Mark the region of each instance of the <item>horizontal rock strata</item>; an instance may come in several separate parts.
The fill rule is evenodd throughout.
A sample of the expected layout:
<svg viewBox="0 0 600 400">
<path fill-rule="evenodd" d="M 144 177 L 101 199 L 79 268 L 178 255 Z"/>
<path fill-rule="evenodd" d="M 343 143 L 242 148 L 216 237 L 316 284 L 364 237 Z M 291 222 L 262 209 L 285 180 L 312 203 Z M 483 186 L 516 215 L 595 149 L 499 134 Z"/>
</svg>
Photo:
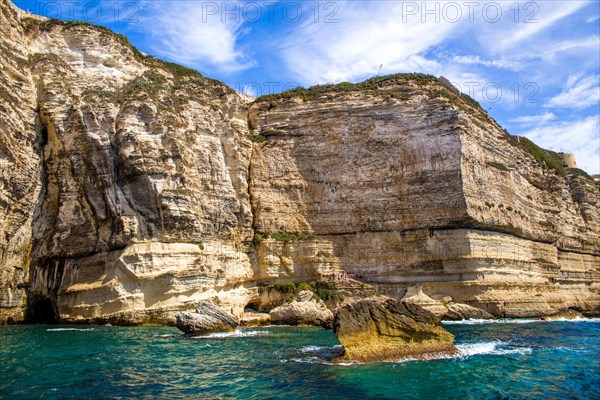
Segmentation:
<svg viewBox="0 0 600 400">
<path fill-rule="evenodd" d="M 255 146 L 251 168 L 251 203 L 261 212 L 255 216 L 255 228 L 260 232 L 311 234 L 331 244 L 333 259 L 348 276 L 376 286 L 380 292 L 400 299 L 416 284 L 430 297 L 449 296 L 456 302 L 471 305 L 498 317 L 524 317 L 546 315 L 574 305 L 588 311 L 600 309 L 600 192 L 592 180 L 573 172 L 550 168 L 536 157 L 545 152 L 524 139 L 509 136 L 483 110 L 464 96 L 457 95 L 433 78 L 416 75 L 373 79 L 349 89 L 342 85 L 261 99 L 250 110 L 250 126 L 267 140 Z"/>
</svg>

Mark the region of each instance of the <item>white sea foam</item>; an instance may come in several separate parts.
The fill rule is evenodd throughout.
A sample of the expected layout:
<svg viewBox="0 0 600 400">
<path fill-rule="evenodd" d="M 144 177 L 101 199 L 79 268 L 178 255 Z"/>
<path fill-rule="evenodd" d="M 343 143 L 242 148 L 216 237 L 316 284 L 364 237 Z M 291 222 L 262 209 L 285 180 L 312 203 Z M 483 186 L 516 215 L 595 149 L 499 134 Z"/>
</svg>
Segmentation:
<svg viewBox="0 0 600 400">
<path fill-rule="evenodd" d="M 317 357 L 306 357 L 302 358 L 281 359 L 280 363 L 289 363 L 312 364 L 333 365 L 336 366 L 348 366 L 353 365 L 366 364 L 359 362 L 334 362 L 330 361 Z"/>
<path fill-rule="evenodd" d="M 524 324 L 540 322 L 544 322 L 543 320 L 537 319 L 466 319 L 468 320 L 448 321 L 442 321 L 442 324 L 447 325 L 470 325 L 493 324 Z"/>
<path fill-rule="evenodd" d="M 577 317 L 572 319 L 562 318 L 551 319 L 544 322 L 577 322 L 596 323 L 600 323 L 600 318 L 595 318 Z"/>
<path fill-rule="evenodd" d="M 342 349 L 342 345 L 336 345 L 334 346 L 329 347 L 323 346 L 304 346 L 300 351 L 304 353 L 315 353 L 337 351 Z"/>
<path fill-rule="evenodd" d="M 92 331 L 95 329 L 93 328 L 82 329 L 76 328 L 50 328 L 46 330 L 49 332 L 70 331 Z"/>
<path fill-rule="evenodd" d="M 254 331 L 246 331 L 237 329 L 232 332 L 218 332 L 206 335 L 196 336 L 190 337 L 193 339 L 211 339 L 232 338 L 238 338 L 258 336 L 268 335 L 272 333 L 269 331 L 258 330 Z"/>
<path fill-rule="evenodd" d="M 315 357 L 310 357 L 308 358 L 293 358 L 290 360 L 291 362 L 300 363 L 314 364 L 317 363 L 325 363 L 324 361 L 319 359 Z"/>
<path fill-rule="evenodd" d="M 564 347 L 560 346 L 558 347 L 554 347 L 553 350 L 558 351 L 574 352 L 579 353 L 594 353 L 594 351 L 595 351 L 593 347 L 591 348 L 580 347 L 576 348 L 570 347 Z"/>
<path fill-rule="evenodd" d="M 502 342 L 483 342 L 485 343 L 480 343 L 466 344 L 458 345 L 457 348 L 461 356 L 469 356 L 483 354 L 490 354 L 494 352 L 501 343 Z"/>
<path fill-rule="evenodd" d="M 457 353 L 451 355 L 445 354 L 432 354 L 424 358 L 422 357 L 418 358 L 410 357 L 384 362 L 394 364 L 418 361 L 422 361 L 446 359 L 462 359 L 468 357 L 482 355 L 489 355 L 528 354 L 532 353 L 533 349 L 529 347 L 511 347 L 508 343 L 499 341 L 492 342 L 470 343 L 456 345 Z M 305 346 L 300 351 L 308 356 L 279 360 L 284 363 L 290 362 L 295 363 L 312 364 L 317 363 L 326 365 L 347 366 L 360 365 L 369 363 L 358 362 L 354 361 L 340 363 L 331 361 L 332 357 L 323 357 L 324 353 L 331 355 L 333 351 L 339 352 L 342 346 L 332 346 L 334 347 Z"/>
<path fill-rule="evenodd" d="M 532 352 L 531 347 L 514 348 L 516 347 L 511 348 L 507 347 L 507 343 L 496 341 L 494 342 L 488 342 L 464 344 L 457 345 L 458 357 L 467 357 L 477 355 L 494 355 L 517 354 L 528 354 Z"/>
<path fill-rule="evenodd" d="M 493 324 L 522 324 L 552 322 L 585 322 L 596 323 L 600 322 L 600 318 L 578 318 L 572 319 L 560 318 L 547 320 L 537 319 L 504 318 L 499 319 L 472 319 L 453 321 L 442 321 L 442 324 L 447 325 L 470 325 Z"/>
<path fill-rule="evenodd" d="M 180 335 L 170 334 L 162 334 L 160 335 L 154 335 L 154 337 L 166 338 L 179 336 Z"/>
</svg>

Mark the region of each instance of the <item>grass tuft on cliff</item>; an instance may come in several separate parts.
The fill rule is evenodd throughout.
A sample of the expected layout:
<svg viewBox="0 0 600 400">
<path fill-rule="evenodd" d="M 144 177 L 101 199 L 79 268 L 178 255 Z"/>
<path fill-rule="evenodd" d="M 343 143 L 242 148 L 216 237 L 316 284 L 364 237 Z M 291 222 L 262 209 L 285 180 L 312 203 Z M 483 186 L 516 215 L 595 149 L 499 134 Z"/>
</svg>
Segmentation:
<svg viewBox="0 0 600 400">
<path fill-rule="evenodd" d="M 487 165 L 500 170 L 505 171 L 509 171 L 509 168 L 504 164 L 499 162 L 491 161 L 490 162 L 486 162 Z"/>
<path fill-rule="evenodd" d="M 252 142 L 261 143 L 266 141 L 267 139 L 266 137 L 260 134 L 249 134 L 248 137 Z"/>
<path fill-rule="evenodd" d="M 540 166 L 551 169 L 564 176 L 568 173 L 567 169 L 563 164 L 561 156 L 557 153 L 553 151 L 543 149 L 527 138 L 523 137 L 508 135 L 508 141 L 513 145 L 523 150 L 532 156 Z"/>
</svg>

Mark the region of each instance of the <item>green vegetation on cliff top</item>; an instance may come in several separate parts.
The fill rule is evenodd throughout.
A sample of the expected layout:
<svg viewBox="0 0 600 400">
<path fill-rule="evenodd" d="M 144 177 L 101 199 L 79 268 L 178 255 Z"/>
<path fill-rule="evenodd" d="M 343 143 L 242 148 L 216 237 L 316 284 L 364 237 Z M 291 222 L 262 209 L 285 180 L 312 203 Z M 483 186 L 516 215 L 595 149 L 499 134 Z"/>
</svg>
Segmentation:
<svg viewBox="0 0 600 400">
<path fill-rule="evenodd" d="M 424 85 L 440 81 L 435 76 L 421 73 L 400 73 L 381 76 L 376 76 L 361 82 L 355 84 L 347 82 L 343 82 L 336 84 L 329 84 L 315 85 L 308 88 L 299 87 L 276 94 L 265 95 L 257 98 L 254 102 L 260 102 L 297 97 L 301 97 L 305 100 L 312 100 L 317 99 L 326 94 L 359 91 L 374 91 L 382 88 L 391 83 L 398 83 L 402 81 L 413 81 Z"/>
<path fill-rule="evenodd" d="M 515 136 L 508 134 L 507 139 L 510 144 L 523 150 L 532 156 L 541 167 L 553 170 L 560 175 L 565 176 L 569 175 L 573 177 L 577 177 L 580 176 L 592 180 L 592 178 L 583 170 L 576 168 L 569 168 L 564 165 L 561 155 L 556 152 L 542 148 L 526 137 Z"/>
</svg>

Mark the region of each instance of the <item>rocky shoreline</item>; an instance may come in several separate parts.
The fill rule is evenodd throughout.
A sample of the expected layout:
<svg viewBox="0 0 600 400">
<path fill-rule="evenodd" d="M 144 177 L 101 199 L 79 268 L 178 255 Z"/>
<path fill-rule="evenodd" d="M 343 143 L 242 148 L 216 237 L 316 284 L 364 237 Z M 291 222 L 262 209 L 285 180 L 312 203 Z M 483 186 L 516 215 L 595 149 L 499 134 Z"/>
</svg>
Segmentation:
<svg viewBox="0 0 600 400">
<path fill-rule="evenodd" d="M 201 301 L 194 312 L 178 312 L 175 317 L 177 328 L 189 335 L 203 335 L 221 332 L 231 332 L 240 326 L 321 326 L 326 329 L 332 329 L 343 348 L 343 352 L 332 360 L 334 363 L 398 361 L 408 359 L 428 359 L 452 356 L 458 353 L 454 343 L 454 336 L 441 326 L 443 319 L 450 321 L 494 321 L 494 317 L 482 310 L 462 304 L 454 304 L 444 307 L 442 302 L 436 301 L 419 292 L 401 300 L 381 296 L 346 302 L 338 307 L 332 312 L 310 291 L 302 291 L 290 301 L 275 308 L 268 313 L 246 312 L 239 319 L 210 301 Z M 550 321 L 557 319 L 578 319 L 583 315 L 574 310 L 565 310 L 555 315 L 539 319 Z"/>
</svg>

